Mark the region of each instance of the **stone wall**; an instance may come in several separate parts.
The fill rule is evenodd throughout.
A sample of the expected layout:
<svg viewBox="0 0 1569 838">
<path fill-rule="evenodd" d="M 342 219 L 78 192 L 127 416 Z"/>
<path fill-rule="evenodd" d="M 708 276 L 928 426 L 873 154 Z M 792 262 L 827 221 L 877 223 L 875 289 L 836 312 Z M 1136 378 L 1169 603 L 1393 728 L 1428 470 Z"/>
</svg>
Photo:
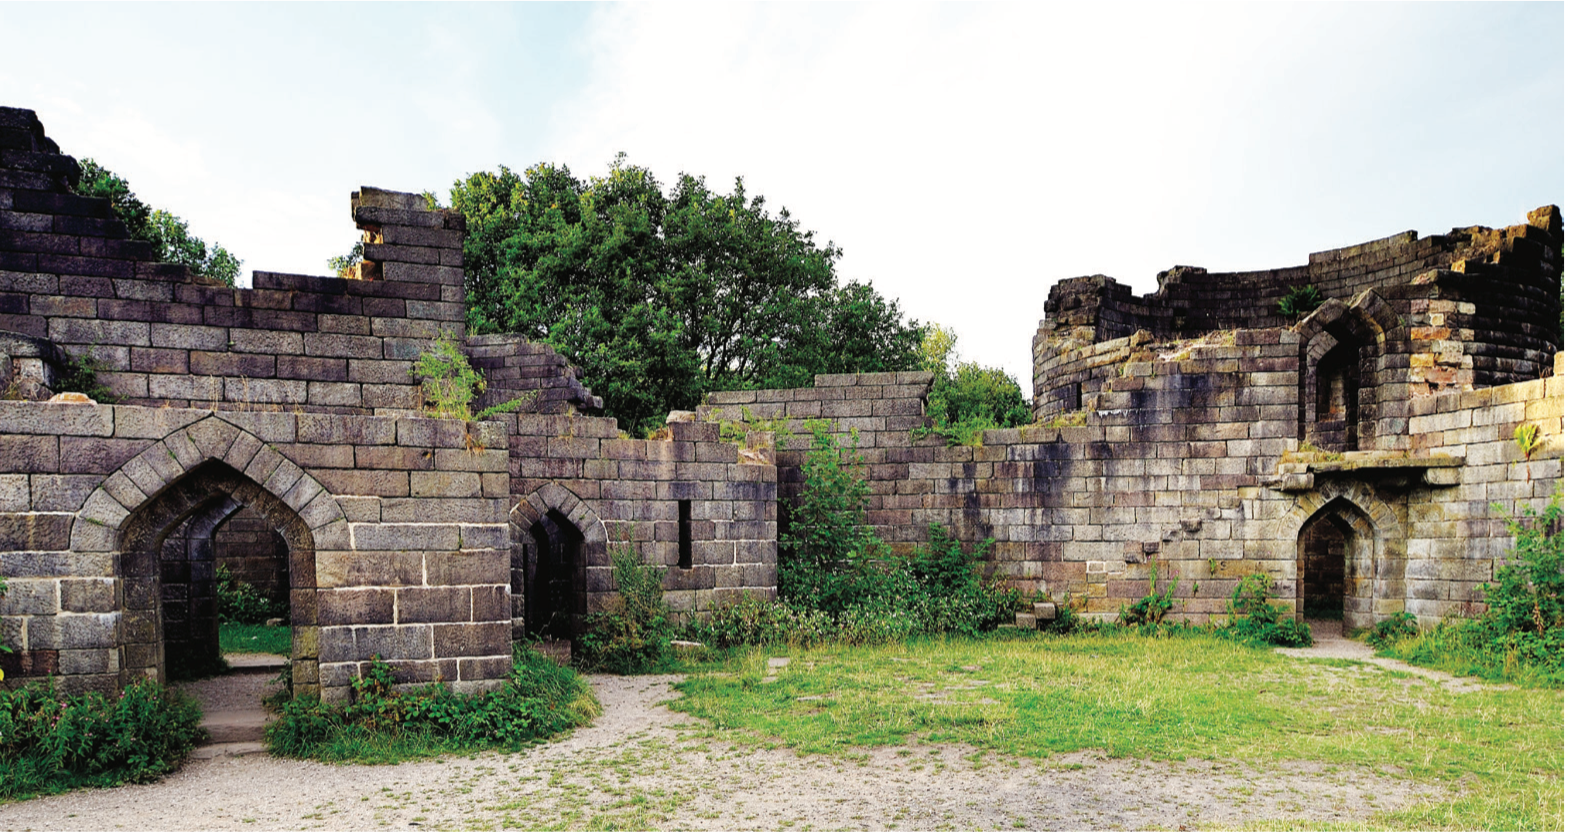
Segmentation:
<svg viewBox="0 0 1569 838">
<path fill-rule="evenodd" d="M 1458 228 L 1446 235 L 1418 238 L 1413 231 L 1368 243 L 1311 254 L 1307 266 L 1245 273 L 1210 273 L 1201 268 L 1179 266 L 1161 275 L 1158 292 L 1136 298 L 1128 287 L 1102 275 L 1064 280 L 1052 287 L 1033 343 L 1035 411 L 1039 420 L 1079 408 L 1079 392 L 1110 375 L 1105 368 L 1125 362 L 1129 347 L 1120 340 L 1142 343 L 1197 339 L 1212 331 L 1293 326 L 1275 307 L 1289 288 L 1312 284 L 1326 299 L 1368 312 L 1387 307 L 1389 319 L 1369 329 L 1348 322 L 1335 325 L 1339 340 L 1371 338 L 1370 330 L 1406 345 L 1390 345 L 1364 360 L 1388 370 L 1414 368 L 1412 374 L 1399 373 L 1409 391 L 1389 395 L 1403 399 L 1441 390 L 1489 386 L 1540 377 L 1551 369 L 1553 353 L 1562 350 L 1561 326 L 1552 322 L 1562 265 L 1562 218 L 1556 206 L 1530 212 L 1526 223 L 1497 230 L 1485 227 Z M 1377 415 L 1367 422 L 1400 417 Z"/>
<path fill-rule="evenodd" d="M 1151 569 L 1162 587 L 1178 580 L 1174 618 L 1205 620 L 1224 615 L 1227 598 L 1242 575 L 1268 573 L 1279 602 L 1301 609 L 1302 535 L 1329 518 L 1342 542 L 1324 547 L 1347 562 L 1337 584 L 1348 596 L 1347 622 L 1360 627 L 1394 611 L 1409 610 L 1427 622 L 1474 607 L 1477 583 L 1488 580 L 1510 547 L 1505 518 L 1489 505 L 1502 500 L 1511 515 L 1543 507 L 1562 477 L 1562 355 L 1554 378 L 1431 397 L 1416 404 L 1410 450 L 1337 453 L 1300 451 L 1296 435 L 1297 375 L 1274 370 L 1278 361 L 1296 359 L 1302 338 L 1290 329 L 1234 332 L 1234 345 L 1190 346 L 1182 360 L 1136 362 L 1087 403 L 1080 426 L 1038 426 L 985 432 L 983 445 L 948 447 L 936 438 L 912 439 L 908 430 L 861 432 L 858 445 L 871 491 L 868 519 L 897 550 L 909 550 L 925 539 L 928 523 L 947 525 L 966 543 L 995 540 L 985 571 L 1026 591 L 1072 602 L 1092 618 L 1113 619 L 1120 608 L 1149 593 Z M 863 424 L 869 411 L 844 409 L 860 387 L 820 376 L 822 387 L 791 391 L 710 394 L 704 409 L 719 418 L 789 415 L 794 434 L 780 445 L 780 493 L 787 500 L 799 493 L 799 453 L 808 443 L 801 420 L 838 412 L 841 429 Z M 1513 429 L 1526 422 L 1540 425 L 1543 445 L 1526 461 L 1514 445 Z M 898 425 L 919 420 L 910 413 Z"/>
<path fill-rule="evenodd" d="M 210 638 L 215 617 L 207 594 L 185 588 L 211 581 L 215 554 L 197 547 L 243 506 L 267 520 L 288 544 L 296 689 L 343 698 L 349 680 L 374 653 L 394 663 L 404 681 L 446 680 L 459 688 L 484 688 L 504 676 L 510 663 L 506 594 L 508 546 L 506 461 L 502 426 L 441 420 L 0 402 L 0 484 L 8 488 L 0 525 L 0 571 L 10 582 L 0 626 L 6 644 L 19 651 L 0 665 L 13 677 L 58 676 L 69 689 L 108 688 L 141 674 L 160 675 L 166 647 Z M 372 474 L 345 467 L 358 461 L 377 464 Z M 180 576 L 165 579 L 167 568 L 182 562 L 188 569 Z M 468 447 L 475 439 L 492 447 L 478 453 Z"/>
<path fill-rule="evenodd" d="M 1513 543 L 1506 521 L 1542 509 L 1562 485 L 1564 458 L 1563 413 L 1563 353 L 1558 353 L 1554 377 L 1422 399 L 1413 404 L 1412 441 L 1417 453 L 1433 457 L 1451 457 L 1462 462 L 1451 486 L 1423 486 L 1410 494 L 1411 526 L 1407 571 L 1411 611 L 1427 622 L 1452 613 L 1474 613 L 1480 600 L 1478 584 L 1493 580 L 1499 560 L 1508 555 Z M 1515 441 L 1516 430 L 1524 425 L 1538 428 L 1537 447 L 1528 453 Z"/>
<path fill-rule="evenodd" d="M 71 689 L 104 688 L 141 675 L 165 677 L 169 655 L 215 654 L 215 571 L 218 560 L 252 558 L 285 576 L 294 634 L 295 689 L 341 699 L 372 654 L 392 662 L 400 681 L 483 689 L 507 674 L 516 607 L 523 634 L 542 531 L 573 549 L 572 567 L 556 580 L 578 631 L 588 613 L 612 604 L 609 547 L 623 539 L 649 560 L 667 564 L 667 599 L 679 610 L 701 610 L 717 598 L 774 595 L 775 491 L 771 449 L 720 443 L 715 424 L 677 422 L 666 440 L 626 440 L 613 421 L 575 415 L 600 406 L 566 357 L 515 335 L 464 337 L 461 215 L 427 208 L 421 196 L 362 187 L 350 200 L 363 237 L 365 260 L 346 278 L 254 272 L 251 288 L 223 288 L 174 265 L 154 263 L 149 245 L 130 240 L 105 201 L 71 194 L 78 165 L 47 138 L 33 112 L 0 107 L 0 390 L 33 401 L 48 398 L 68 358 L 91 359 L 120 405 L 0 403 L 0 492 L 0 572 L 12 579 L 13 595 L 0 600 L 10 684 L 55 674 Z M 492 385 L 476 408 L 521 398 L 520 406 L 485 424 L 426 419 L 413 363 L 443 333 L 457 339 Z M 243 534 L 260 526 L 281 541 L 286 560 L 247 551 Z"/>
<path fill-rule="evenodd" d="M 1428 622 L 1477 607 L 1476 589 L 1510 548 L 1503 516 L 1542 507 L 1562 480 L 1562 330 L 1553 322 L 1564 232 L 1557 207 L 1543 207 L 1515 228 L 1465 228 L 1422 240 L 1411 234 L 1312 255 L 1307 266 L 1235 275 L 1178 267 L 1144 298 L 1103 276 L 1066 280 L 1052 289 L 1035 343 L 1036 425 L 986 432 L 979 446 L 950 446 L 923 431 L 930 373 L 819 375 L 811 388 L 709 394 L 697 414 L 676 412 L 656 439 L 630 440 L 611 419 L 580 415 L 601 405 L 565 356 L 515 335 L 463 336 L 462 217 L 426 207 L 420 196 L 363 188 L 351 200 L 367 259 L 349 278 L 254 273 L 252 289 L 225 288 L 159 263 L 113 219 L 106 202 L 69 193 L 76 162 L 60 154 L 30 111 L 0 108 L 0 391 L 25 401 L 0 401 L 0 571 L 12 584 L 0 607 L 7 684 L 55 676 L 69 689 L 107 689 L 136 676 L 165 677 L 170 656 L 215 653 L 214 571 L 219 561 L 249 557 L 288 578 L 295 690 L 340 700 L 374 654 L 393 663 L 400 681 L 485 689 L 506 676 L 511 640 L 531 635 L 576 636 L 591 613 L 615 606 L 611 553 L 621 545 L 665 569 L 666 602 L 687 615 L 745 595 L 774 596 L 779 508 L 800 495 L 807 420 L 826 419 L 865 466 L 870 523 L 899 551 L 913 550 L 938 523 L 969 544 L 991 539 L 988 574 L 1101 619 L 1175 579 L 1175 618 L 1214 619 L 1241 577 L 1263 572 L 1284 605 L 1341 605 L 1351 627 L 1406 609 Z M 454 337 L 491 382 L 481 404 L 521 403 L 485 422 L 425 419 L 413 362 L 443 332 Z M 123 404 L 43 403 L 69 357 L 91 357 Z M 1313 283 L 1330 299 L 1292 324 L 1269 310 L 1284 287 Z M 1543 444 L 1523 453 L 1512 439 L 1522 425 L 1536 425 Z M 770 430 L 725 439 L 726 422 L 764 422 Z"/>
</svg>

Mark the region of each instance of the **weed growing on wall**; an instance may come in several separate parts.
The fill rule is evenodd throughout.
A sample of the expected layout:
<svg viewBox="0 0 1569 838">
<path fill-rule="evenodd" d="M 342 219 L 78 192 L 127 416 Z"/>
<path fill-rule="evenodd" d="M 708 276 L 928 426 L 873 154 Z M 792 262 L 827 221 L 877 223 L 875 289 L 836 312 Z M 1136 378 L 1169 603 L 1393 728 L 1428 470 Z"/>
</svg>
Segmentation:
<svg viewBox="0 0 1569 838">
<path fill-rule="evenodd" d="M 756 417 L 748 407 L 742 406 L 742 417 L 738 422 L 717 418 L 718 410 L 711 411 L 704 421 L 717 421 L 720 427 L 720 441 L 744 445 L 748 434 L 754 432 L 766 432 L 778 434 L 788 431 L 789 417 L 782 416 L 771 419 L 763 419 Z"/>
<path fill-rule="evenodd" d="M 149 782 L 174 769 L 202 735 L 198 726 L 202 712 L 194 699 L 145 679 L 112 696 L 94 692 L 71 696 L 60 694 L 52 682 L 35 682 L 0 693 L 0 800 L 60 792 L 79 787 L 107 787 L 129 782 Z"/>
<path fill-rule="evenodd" d="M 1159 591 L 1157 567 L 1151 564 L 1149 575 L 1149 593 L 1138 601 L 1122 607 L 1119 612 L 1119 623 L 1128 626 L 1159 625 L 1173 605 L 1173 598 L 1178 579 L 1173 577 L 1165 592 Z"/>
<path fill-rule="evenodd" d="M 59 375 L 53 389 L 57 392 L 77 392 L 82 393 L 100 404 L 115 404 L 120 399 L 108 388 L 99 383 L 97 375 L 100 370 L 99 363 L 95 356 L 89 353 L 79 358 L 63 354 L 59 367 Z"/>
<path fill-rule="evenodd" d="M 486 390 L 486 382 L 483 376 L 473 368 L 452 335 L 445 333 L 433 341 L 431 349 L 421 354 L 414 365 L 413 374 L 423 380 L 426 414 L 434 418 L 458 419 L 464 421 L 479 421 L 500 413 L 516 411 L 528 398 L 522 397 L 486 408 L 475 414 L 471 406 L 474 399 Z"/>
<path fill-rule="evenodd" d="M 456 694 L 445 684 L 431 684 L 409 692 L 395 690 L 393 670 L 378 658 L 371 662 L 366 676 L 353 681 L 353 700 L 345 706 L 328 705 L 311 696 L 294 697 L 281 706 L 278 719 L 268 726 L 263 736 L 271 754 L 328 761 L 382 764 L 446 753 L 463 753 L 491 749 L 515 751 L 524 746 L 587 723 L 601 711 L 589 685 L 577 673 L 521 645 L 515 646 L 513 665 L 506 684 L 495 690 L 473 695 Z"/>
<path fill-rule="evenodd" d="M 1277 303 L 1277 310 L 1279 314 L 1294 320 L 1306 315 L 1317 309 L 1325 301 L 1321 293 L 1312 284 L 1299 287 L 1290 287 L 1288 291 Z"/>
</svg>

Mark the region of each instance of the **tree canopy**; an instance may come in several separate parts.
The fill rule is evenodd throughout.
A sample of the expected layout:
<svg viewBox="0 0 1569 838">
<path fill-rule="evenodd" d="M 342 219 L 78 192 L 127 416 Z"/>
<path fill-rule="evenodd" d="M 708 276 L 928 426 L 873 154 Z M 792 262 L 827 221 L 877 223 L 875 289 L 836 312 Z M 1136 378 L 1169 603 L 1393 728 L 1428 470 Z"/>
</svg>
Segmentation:
<svg viewBox="0 0 1569 838">
<path fill-rule="evenodd" d="M 703 178 L 682 174 L 667 192 L 648 169 L 630 165 L 622 154 L 604 175 L 581 181 L 564 166 L 541 164 L 519 173 L 506 168 L 468 175 L 453 186 L 451 204 L 466 217 L 465 264 L 469 327 L 472 333 L 515 332 L 556 347 L 583 368 L 585 382 L 604 399 L 606 412 L 641 430 L 659 423 L 670 409 L 693 407 L 707 390 L 810 386 L 814 374 L 912 369 L 919 365 L 920 324 L 906 322 L 897 304 L 862 282 L 839 283 L 834 267 L 842 252 L 831 242 L 820 246 L 786 209 L 771 214 L 762 196 L 749 196 L 740 177 L 728 194 L 709 189 Z"/>
<path fill-rule="evenodd" d="M 210 249 L 203 240 L 190 234 L 187 223 L 182 219 L 166 211 L 151 208 L 137 198 L 126 180 L 89 158 L 80 161 L 81 175 L 73 190 L 81 196 L 108 198 L 115 215 L 126 227 L 131 238 L 154 244 L 156 260 L 184 265 L 196 274 L 218 280 L 232 287 L 237 280 L 242 262 L 215 242 Z"/>
<path fill-rule="evenodd" d="M 1033 419 L 1033 414 L 1016 380 L 1002 369 L 983 367 L 974 362 L 959 361 L 955 350 L 957 337 L 953 331 L 931 322 L 925 328 L 920 349 L 921 368 L 934 374 L 933 386 L 927 402 L 927 415 L 933 419 L 932 430 L 954 443 L 975 445 L 980 443 L 982 432 L 987 429 L 1014 427 L 1029 424 Z"/>
</svg>

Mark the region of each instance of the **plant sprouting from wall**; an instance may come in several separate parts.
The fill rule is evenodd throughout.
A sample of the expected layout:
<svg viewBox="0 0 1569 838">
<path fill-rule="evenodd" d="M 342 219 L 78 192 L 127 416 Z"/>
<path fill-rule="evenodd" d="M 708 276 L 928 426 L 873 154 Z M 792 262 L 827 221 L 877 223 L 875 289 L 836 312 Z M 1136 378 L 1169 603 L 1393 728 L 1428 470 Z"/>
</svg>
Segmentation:
<svg viewBox="0 0 1569 838">
<path fill-rule="evenodd" d="M 1523 457 L 1528 458 L 1544 443 L 1540 435 L 1540 427 L 1535 424 L 1522 424 L 1515 428 L 1513 438 Z"/>
<path fill-rule="evenodd" d="M 1306 315 L 1317 309 L 1325 301 L 1322 295 L 1312 284 L 1299 287 L 1290 287 L 1287 293 L 1278 301 L 1277 309 L 1280 314 L 1294 320 Z"/>
<path fill-rule="evenodd" d="M 516 411 L 528 400 L 528 395 L 483 409 L 476 414 L 471 407 L 473 400 L 486 390 L 486 382 L 482 374 L 474 369 L 451 334 L 444 333 L 432 342 L 432 348 L 421 354 L 414 365 L 413 374 L 422 379 L 426 414 L 434 418 L 458 419 L 464 421 L 479 421 L 500 413 Z"/>
</svg>

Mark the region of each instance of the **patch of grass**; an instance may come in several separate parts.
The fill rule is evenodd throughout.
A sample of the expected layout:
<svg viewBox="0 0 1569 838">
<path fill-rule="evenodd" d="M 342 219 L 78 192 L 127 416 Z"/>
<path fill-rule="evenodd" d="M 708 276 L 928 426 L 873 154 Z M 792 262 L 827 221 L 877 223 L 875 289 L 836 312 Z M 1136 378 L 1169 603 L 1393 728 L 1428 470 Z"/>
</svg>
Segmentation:
<svg viewBox="0 0 1569 838">
<path fill-rule="evenodd" d="M 805 753 L 844 754 L 858 748 L 958 743 L 1017 757 L 1035 758 L 1098 749 L 1113 757 L 1219 760 L 1263 767 L 1285 760 L 1307 760 L 1361 768 L 1443 786 L 1453 795 L 1448 803 L 1417 806 L 1370 822 L 1377 829 L 1563 829 L 1563 696 L 1561 690 L 1450 691 L 1425 678 L 1400 678 L 1378 667 L 1286 657 L 1258 647 L 1208 637 L 1152 638 L 1122 633 L 1108 636 L 913 639 L 898 645 L 791 649 L 791 664 L 770 674 L 764 649 L 729 658 L 729 675 L 695 675 L 678 685 L 684 696 L 671 707 L 715 722 L 713 736 L 766 747 L 782 744 Z"/>
<path fill-rule="evenodd" d="M 292 653 L 292 628 L 288 626 L 247 625 L 236 623 L 220 623 L 219 628 L 219 638 L 220 648 L 223 653 L 264 653 L 288 656 Z"/>
<path fill-rule="evenodd" d="M 1446 623 L 1415 635 L 1389 641 L 1381 651 L 1381 655 L 1461 676 L 1474 676 L 1488 681 L 1510 683 L 1525 687 L 1562 690 L 1563 672 L 1561 660 L 1557 665 L 1536 662 L 1517 654 L 1492 649 L 1473 643 L 1459 623 Z"/>
<path fill-rule="evenodd" d="M 589 685 L 577 673 L 522 645 L 514 646 L 514 662 L 507 686 L 477 695 L 459 695 L 442 683 L 409 692 L 396 692 L 390 668 L 376 660 L 368 677 L 354 680 L 355 697 L 347 706 L 326 705 L 313 697 L 295 697 L 282 706 L 279 719 L 268 726 L 263 736 L 270 752 L 280 756 L 368 764 L 395 764 L 403 760 L 496 749 L 513 751 L 587 723 L 601 711 Z"/>
</svg>

